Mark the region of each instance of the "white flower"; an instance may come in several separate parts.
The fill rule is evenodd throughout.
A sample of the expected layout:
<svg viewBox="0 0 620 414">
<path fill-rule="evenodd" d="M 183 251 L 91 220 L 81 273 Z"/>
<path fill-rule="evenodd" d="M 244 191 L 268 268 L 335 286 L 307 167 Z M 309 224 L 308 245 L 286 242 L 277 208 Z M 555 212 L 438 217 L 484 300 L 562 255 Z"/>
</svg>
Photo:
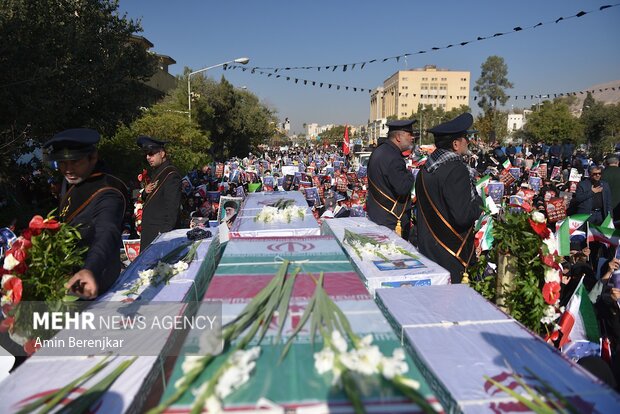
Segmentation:
<svg viewBox="0 0 620 414">
<path fill-rule="evenodd" d="M 396 348 L 393 352 L 393 354 L 391 358 L 384 357 L 381 364 L 382 374 L 386 379 L 393 379 L 397 375 L 402 375 L 408 371 L 408 366 L 405 360 L 405 354 L 403 348 Z"/>
<path fill-rule="evenodd" d="M 354 370 L 364 375 L 372 375 L 378 373 L 380 364 L 383 358 L 382 354 L 377 346 L 370 346 L 358 349 L 352 352 L 357 352 L 357 357 L 358 363 Z"/>
<path fill-rule="evenodd" d="M 189 265 L 184 261 L 179 261 L 172 266 L 174 274 L 177 274 L 182 272 L 188 269 Z"/>
<path fill-rule="evenodd" d="M 6 304 L 12 304 L 12 290 L 8 290 L 0 299 L 0 306 L 4 306 Z"/>
<path fill-rule="evenodd" d="M 182 364 L 182 372 L 185 374 L 200 366 L 204 357 L 203 356 L 195 355 L 187 355 L 184 360 Z"/>
<path fill-rule="evenodd" d="M 15 267 L 21 263 L 17 260 L 17 258 L 16 260 L 12 254 L 7 254 L 4 260 L 3 267 L 4 269 L 10 271 Z"/>
<path fill-rule="evenodd" d="M 207 410 L 209 414 L 218 414 L 223 412 L 223 408 L 219 399 L 215 396 L 211 395 L 206 399 L 205 403 L 205 407 Z"/>
<path fill-rule="evenodd" d="M 333 351 L 328 347 L 324 347 L 321 351 L 314 354 L 315 368 L 319 374 L 323 374 L 330 371 L 334 368 L 335 355 Z"/>
<path fill-rule="evenodd" d="M 146 270 L 140 271 L 139 270 L 138 275 L 141 281 L 147 282 L 151 280 L 154 276 L 155 275 L 155 271 L 152 269 L 148 269 Z"/>
<path fill-rule="evenodd" d="M 543 315 L 545 315 L 541 318 L 541 322 L 546 325 L 553 323 L 556 320 L 561 316 L 561 313 L 556 313 L 556 307 L 550 305 L 544 308 Z"/>
<path fill-rule="evenodd" d="M 545 223 L 546 221 L 544 214 L 538 211 L 536 211 L 531 214 L 531 217 L 534 222 L 541 223 Z"/>
<path fill-rule="evenodd" d="M 561 280 L 560 278 L 560 274 L 559 270 L 554 269 L 550 267 L 545 267 L 545 273 L 544 277 L 545 283 L 554 282 L 558 282 L 559 284 Z"/>
<path fill-rule="evenodd" d="M 11 279 L 15 277 L 16 276 L 10 275 L 3 275 L 1 280 L 0 283 L 0 288 L 7 282 Z"/>
<path fill-rule="evenodd" d="M 554 234 L 550 232 L 550 236 L 547 239 L 543 240 L 544 244 L 547 246 L 549 254 L 555 254 L 557 251 L 557 242 Z"/>
<path fill-rule="evenodd" d="M 408 371 L 408 366 L 406 362 L 392 358 L 384 358 L 381 363 L 381 372 L 384 377 L 389 380 L 393 379 L 397 375 L 402 375 Z"/>
<path fill-rule="evenodd" d="M 371 345 L 373 340 L 373 338 L 371 334 L 367 335 L 361 339 L 361 343 L 363 347 L 367 347 Z"/>
<path fill-rule="evenodd" d="M 332 344 L 336 349 L 339 353 L 345 353 L 347 350 L 348 346 L 346 341 L 342 336 L 338 330 L 333 330 L 332 333 L 331 338 Z"/>
</svg>

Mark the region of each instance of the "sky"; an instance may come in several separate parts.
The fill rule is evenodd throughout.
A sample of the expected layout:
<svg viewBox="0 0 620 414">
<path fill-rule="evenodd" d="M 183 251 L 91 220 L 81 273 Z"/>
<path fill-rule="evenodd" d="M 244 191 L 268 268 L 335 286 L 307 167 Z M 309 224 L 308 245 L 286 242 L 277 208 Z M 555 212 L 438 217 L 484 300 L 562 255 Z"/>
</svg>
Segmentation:
<svg viewBox="0 0 620 414">
<path fill-rule="evenodd" d="M 289 118 L 292 132 L 303 132 L 303 123 L 362 125 L 368 123 L 370 108 L 370 90 L 375 88 L 397 71 L 433 64 L 438 67 L 471 72 L 470 107 L 477 111 L 473 88 L 480 75 L 480 66 L 491 55 L 503 56 L 508 68 L 508 78 L 514 85 L 509 95 L 544 95 L 584 90 L 593 85 L 618 80 L 620 86 L 620 6 L 598 11 L 600 6 L 618 4 L 612 1 L 542 0 L 512 2 L 492 0 L 440 1 L 292 0 L 232 0 L 220 1 L 198 0 L 120 0 L 119 11 L 141 21 L 144 36 L 154 44 L 152 51 L 172 57 L 177 63 L 169 68 L 172 75 L 182 74 L 185 67 L 196 70 L 243 57 L 251 58 L 248 67 L 326 66 L 379 59 L 360 70 L 359 64 L 354 70 L 303 70 L 278 72 L 283 75 L 317 82 L 317 87 L 246 71 L 217 68 L 207 71 L 207 76 L 218 80 L 223 76 L 236 87 L 245 88 L 258 96 L 264 104 L 275 110 L 280 121 Z M 532 26 L 540 22 L 542 26 L 460 46 L 381 62 L 385 58 L 472 40 L 521 27 Z M 508 100 L 506 109 L 528 107 L 539 100 Z M 554 23 L 557 18 L 576 15 L 580 11 L 595 12 Z M 344 91 L 344 86 L 364 88 L 365 92 Z M 328 83 L 343 85 L 340 90 L 326 88 Z M 324 88 L 318 88 L 318 82 L 325 82 Z"/>
</svg>

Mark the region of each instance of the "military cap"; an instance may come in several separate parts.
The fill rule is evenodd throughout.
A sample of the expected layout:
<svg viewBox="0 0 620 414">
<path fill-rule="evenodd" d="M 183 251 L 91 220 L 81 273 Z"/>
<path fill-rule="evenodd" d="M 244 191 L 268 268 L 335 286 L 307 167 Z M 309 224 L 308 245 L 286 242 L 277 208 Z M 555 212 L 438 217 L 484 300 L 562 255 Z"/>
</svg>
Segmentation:
<svg viewBox="0 0 620 414">
<path fill-rule="evenodd" d="M 45 152 L 46 159 L 50 161 L 56 161 L 75 160 L 83 158 L 97 150 L 95 145 L 100 141 L 100 135 L 96 130 L 85 128 L 75 128 L 60 132 L 55 135 L 43 145 Z"/>
<path fill-rule="evenodd" d="M 418 121 L 414 119 L 409 119 L 411 120 L 397 120 L 391 121 L 386 124 L 388 128 L 388 132 L 395 131 L 402 131 L 409 132 L 413 134 L 413 124 Z"/>
<path fill-rule="evenodd" d="M 426 131 L 434 134 L 435 142 L 436 144 L 442 142 L 451 141 L 463 137 L 468 139 L 468 130 L 473 124 L 473 116 L 469 113 L 464 113 L 449 121 L 436 126 Z"/>
<path fill-rule="evenodd" d="M 164 146 L 168 141 L 164 141 L 158 140 L 148 136 L 139 136 L 137 139 L 137 145 L 142 148 L 145 152 L 152 151 L 158 151 L 164 148 Z"/>
</svg>

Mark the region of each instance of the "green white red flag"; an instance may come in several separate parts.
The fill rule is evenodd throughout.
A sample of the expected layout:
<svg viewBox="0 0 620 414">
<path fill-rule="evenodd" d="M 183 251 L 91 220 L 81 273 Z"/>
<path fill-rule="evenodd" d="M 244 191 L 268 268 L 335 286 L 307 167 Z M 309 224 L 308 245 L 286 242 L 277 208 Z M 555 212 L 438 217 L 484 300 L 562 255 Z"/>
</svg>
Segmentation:
<svg viewBox="0 0 620 414">
<path fill-rule="evenodd" d="M 568 303 L 565 311 L 560 318 L 559 323 L 561 336 L 559 339 L 559 347 L 562 348 L 572 342 L 581 341 L 587 341 L 599 344 L 600 340 L 600 333 L 593 305 L 583 284 L 583 277 Z"/>
<path fill-rule="evenodd" d="M 556 224 L 556 229 L 558 244 L 558 254 L 561 256 L 570 256 L 570 236 L 588 220 L 590 216 L 589 214 L 577 214 L 569 217 Z"/>
</svg>

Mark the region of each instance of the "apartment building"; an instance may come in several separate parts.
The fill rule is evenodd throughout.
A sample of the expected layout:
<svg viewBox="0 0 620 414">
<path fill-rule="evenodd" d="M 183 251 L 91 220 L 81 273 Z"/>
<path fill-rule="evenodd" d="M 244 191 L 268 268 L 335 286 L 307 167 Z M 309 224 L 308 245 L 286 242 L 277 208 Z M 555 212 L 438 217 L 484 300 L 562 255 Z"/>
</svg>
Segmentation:
<svg viewBox="0 0 620 414">
<path fill-rule="evenodd" d="M 417 112 L 419 105 L 428 105 L 436 108 L 440 107 L 447 111 L 465 105 L 469 105 L 470 77 L 470 72 L 438 68 L 434 65 L 427 65 L 422 68 L 401 71 L 397 72 L 384 81 L 383 85 L 372 91 L 370 98 L 370 121 L 372 122 L 394 116 L 399 119 L 406 118 Z"/>
</svg>

